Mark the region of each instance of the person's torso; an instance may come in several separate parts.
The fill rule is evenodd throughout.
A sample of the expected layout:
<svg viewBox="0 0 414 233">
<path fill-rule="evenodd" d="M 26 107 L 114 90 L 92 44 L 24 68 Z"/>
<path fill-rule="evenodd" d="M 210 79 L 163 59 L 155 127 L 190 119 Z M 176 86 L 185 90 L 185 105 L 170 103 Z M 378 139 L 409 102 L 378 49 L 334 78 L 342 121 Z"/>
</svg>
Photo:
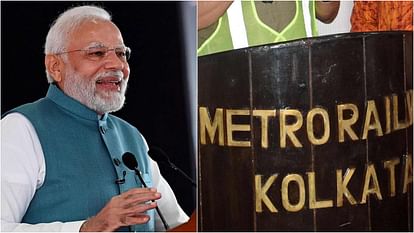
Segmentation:
<svg viewBox="0 0 414 233">
<path fill-rule="evenodd" d="M 241 1 L 242 17 L 237 23 L 243 24 L 246 32 L 248 46 L 252 46 L 270 43 L 292 40 L 310 36 L 305 25 L 308 24 L 308 29 L 313 36 L 317 35 L 314 1 L 308 1 L 307 9 L 303 10 L 303 2 L 298 0 L 296 1 Z M 229 15 L 228 10 L 218 21 L 206 28 L 198 31 L 198 54 L 199 56 L 233 49 L 235 47 L 233 43 L 234 37 L 231 30 L 232 25 L 231 21 L 233 16 Z"/>
<path fill-rule="evenodd" d="M 141 187 L 141 183 L 133 171 L 129 170 L 122 162 L 122 155 L 126 152 L 134 153 L 145 181 L 149 187 L 152 186 L 150 167 L 145 143 L 137 130 L 119 118 L 109 115 L 103 120 L 85 118 L 60 106 L 53 101 L 46 97 L 36 102 L 21 106 L 11 111 L 21 113 L 31 122 L 35 129 L 43 150 L 46 168 L 46 175 L 43 185 L 36 192 L 22 220 L 23 223 L 44 223 L 56 221 L 62 222 L 84 220 L 97 214 L 112 197 L 133 188 Z M 152 220 L 147 224 L 133 226 L 133 231 L 154 231 L 154 210 L 148 212 Z M 129 230 L 127 227 L 119 230 Z"/>
</svg>

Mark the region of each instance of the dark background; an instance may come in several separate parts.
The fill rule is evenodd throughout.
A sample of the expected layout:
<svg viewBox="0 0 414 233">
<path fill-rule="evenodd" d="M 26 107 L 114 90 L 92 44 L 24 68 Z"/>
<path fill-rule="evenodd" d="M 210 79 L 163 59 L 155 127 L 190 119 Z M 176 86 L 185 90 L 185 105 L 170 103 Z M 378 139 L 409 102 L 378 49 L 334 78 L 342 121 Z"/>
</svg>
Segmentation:
<svg viewBox="0 0 414 233">
<path fill-rule="evenodd" d="M 193 129 L 191 122 L 188 90 L 197 88 L 187 84 L 186 52 L 193 52 L 185 50 L 183 37 L 184 33 L 182 11 L 182 5 L 188 3 L 170 2 L 7 2 L 1 1 L 1 109 L 2 113 L 22 104 L 34 101 L 45 96 L 48 86 L 45 72 L 43 51 L 46 36 L 52 22 L 64 11 L 70 7 L 89 4 L 101 6 L 111 14 L 113 21 L 121 30 L 125 44 L 133 50 L 129 63 L 131 72 L 126 98 L 126 104 L 123 109 L 113 114 L 124 119 L 139 129 L 146 139 L 149 146 L 156 146 L 162 148 L 169 156 L 171 161 L 191 176 L 195 178 L 195 146 L 193 142 L 191 133 Z M 184 179 L 166 166 L 160 163 L 161 172 L 173 189 L 181 206 L 189 216 L 195 208 L 195 189 Z"/>
</svg>

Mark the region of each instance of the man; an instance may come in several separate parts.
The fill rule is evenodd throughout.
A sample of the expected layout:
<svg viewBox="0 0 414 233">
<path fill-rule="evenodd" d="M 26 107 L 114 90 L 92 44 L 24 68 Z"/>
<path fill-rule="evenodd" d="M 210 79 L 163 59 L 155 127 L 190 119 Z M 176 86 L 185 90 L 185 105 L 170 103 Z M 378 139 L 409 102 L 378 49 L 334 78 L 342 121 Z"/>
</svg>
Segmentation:
<svg viewBox="0 0 414 233">
<path fill-rule="evenodd" d="M 121 33 L 106 11 L 97 7 L 84 6 L 73 8 L 61 14 L 50 29 L 45 42 L 45 63 L 47 76 L 50 86 L 46 97 L 32 103 L 21 106 L 6 113 L 1 122 L 2 136 L 2 231 L 108 231 L 123 230 L 142 231 L 165 230 L 160 218 L 154 210 L 157 205 L 171 228 L 185 222 L 189 219 L 178 204 L 172 191 L 168 184 L 160 174 L 157 164 L 148 157 L 146 142 L 138 130 L 126 122 L 108 113 L 121 109 L 125 100 L 125 93 L 130 72 L 127 60 L 131 50 L 124 45 Z M 148 188 L 138 188 L 144 186 L 122 160 L 124 154 L 132 154 L 138 162 L 138 167 Z"/>
<path fill-rule="evenodd" d="M 339 9 L 340 1 L 319 1 L 307 0 L 285 1 L 244 1 L 237 0 L 233 1 L 198 1 L 198 55 L 200 56 L 233 49 L 297 39 L 307 37 L 318 36 L 316 18 L 325 23 L 331 23 L 335 18 Z"/>
</svg>

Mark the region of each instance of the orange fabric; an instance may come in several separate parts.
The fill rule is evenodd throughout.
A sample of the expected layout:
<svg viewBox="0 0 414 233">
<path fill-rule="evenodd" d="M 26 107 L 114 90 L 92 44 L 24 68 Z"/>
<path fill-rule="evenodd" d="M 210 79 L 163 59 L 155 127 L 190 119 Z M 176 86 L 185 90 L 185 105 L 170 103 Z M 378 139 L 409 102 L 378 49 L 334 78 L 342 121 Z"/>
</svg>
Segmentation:
<svg viewBox="0 0 414 233">
<path fill-rule="evenodd" d="M 355 1 L 351 18 L 351 32 L 374 31 L 408 30 L 413 31 L 413 1 Z"/>
</svg>

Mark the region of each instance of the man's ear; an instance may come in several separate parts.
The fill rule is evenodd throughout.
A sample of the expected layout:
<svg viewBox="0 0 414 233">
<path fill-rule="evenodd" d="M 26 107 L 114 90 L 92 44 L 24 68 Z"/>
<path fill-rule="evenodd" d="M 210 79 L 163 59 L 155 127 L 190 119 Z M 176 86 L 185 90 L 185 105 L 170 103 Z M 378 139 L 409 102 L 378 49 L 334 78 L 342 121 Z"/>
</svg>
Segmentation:
<svg viewBox="0 0 414 233">
<path fill-rule="evenodd" d="M 56 55 L 51 55 L 49 54 L 45 56 L 45 65 L 46 69 L 55 82 L 59 82 L 62 81 L 62 73 L 64 65 L 61 58 Z"/>
</svg>

